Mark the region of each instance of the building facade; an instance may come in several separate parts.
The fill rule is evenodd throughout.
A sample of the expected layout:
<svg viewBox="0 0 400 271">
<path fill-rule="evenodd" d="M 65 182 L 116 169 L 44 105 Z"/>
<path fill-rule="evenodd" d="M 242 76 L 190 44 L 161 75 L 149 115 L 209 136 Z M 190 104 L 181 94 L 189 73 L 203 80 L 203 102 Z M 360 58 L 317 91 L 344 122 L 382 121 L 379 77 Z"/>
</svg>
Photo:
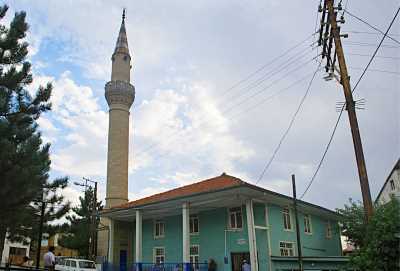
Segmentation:
<svg viewBox="0 0 400 271">
<path fill-rule="evenodd" d="M 217 270 L 232 271 L 241 271 L 244 259 L 251 265 L 251 270 L 294 270 L 298 268 L 298 258 L 294 212 L 291 198 L 250 184 L 232 176 L 224 174 L 220 176 L 138 200 L 106 210 L 102 215 L 111 220 L 108 260 L 122 271 L 138 263 L 146 265 L 167 265 L 181 263 L 184 270 L 185 263 L 190 263 L 189 268 L 198 269 L 207 268 L 207 264 L 211 259 L 216 262 Z M 338 222 L 339 217 L 337 213 L 300 200 L 298 207 L 302 254 L 305 267 L 314 270 L 338 270 L 346 265 L 348 259 L 342 256 L 342 252 Z"/>
<path fill-rule="evenodd" d="M 297 247 L 302 248 L 304 267 L 314 270 L 338 270 L 346 265 L 347 259 L 341 256 L 340 232 L 338 226 L 338 214 L 332 211 L 300 200 L 298 206 L 300 223 L 301 243 L 297 243 L 293 209 L 291 198 L 253 185 L 226 174 L 128 203 L 128 175 L 129 111 L 135 96 L 135 90 L 130 81 L 131 60 L 126 33 L 124 14 L 112 60 L 111 81 L 106 84 L 105 95 L 109 108 L 109 127 L 108 142 L 106 208 L 101 214 L 100 229 L 98 236 L 98 256 L 103 256 L 108 265 L 122 271 L 135 269 L 142 270 L 205 270 L 210 262 L 210 270 L 241 271 L 245 260 L 250 265 L 252 271 L 287 270 L 298 270 Z"/>
<path fill-rule="evenodd" d="M 400 201 L 400 158 L 395 164 L 393 168 L 388 176 L 377 197 L 375 201 L 376 203 L 380 204 L 384 204 L 391 200 L 393 198 L 395 198 Z"/>
<path fill-rule="evenodd" d="M 3 266 L 7 264 L 14 265 L 18 265 L 22 263 L 25 256 L 29 256 L 30 250 L 30 242 L 25 243 L 19 242 L 14 242 L 10 241 L 6 236 L 4 243 L 4 246 L 3 251 L 1 257 L 1 261 L 0 266 Z"/>
</svg>

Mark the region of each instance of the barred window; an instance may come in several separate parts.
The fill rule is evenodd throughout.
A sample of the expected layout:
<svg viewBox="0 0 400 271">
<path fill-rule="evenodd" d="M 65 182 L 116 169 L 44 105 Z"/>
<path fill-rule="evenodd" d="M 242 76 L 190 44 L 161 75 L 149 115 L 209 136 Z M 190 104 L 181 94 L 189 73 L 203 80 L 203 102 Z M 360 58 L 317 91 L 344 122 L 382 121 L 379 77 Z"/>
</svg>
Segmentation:
<svg viewBox="0 0 400 271">
<path fill-rule="evenodd" d="M 165 251 L 164 247 L 155 247 L 154 250 L 154 263 L 159 264 L 161 264 L 165 262 Z"/>
<path fill-rule="evenodd" d="M 294 256 L 294 243 L 290 242 L 285 242 L 281 241 L 280 244 L 280 252 L 281 256 Z"/>
</svg>

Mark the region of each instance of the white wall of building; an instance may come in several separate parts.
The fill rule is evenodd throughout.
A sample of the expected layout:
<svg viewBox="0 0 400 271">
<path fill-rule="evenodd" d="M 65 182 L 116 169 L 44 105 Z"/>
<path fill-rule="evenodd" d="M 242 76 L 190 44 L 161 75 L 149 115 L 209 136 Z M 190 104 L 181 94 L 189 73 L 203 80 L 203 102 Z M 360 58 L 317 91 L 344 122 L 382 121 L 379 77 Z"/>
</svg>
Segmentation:
<svg viewBox="0 0 400 271">
<path fill-rule="evenodd" d="M 388 202 L 389 200 L 390 202 L 391 197 L 394 196 L 399 200 L 400 200 L 400 169 L 398 168 L 397 168 L 393 170 L 385 183 L 383 188 L 378 196 L 377 200 L 375 201 L 379 203 L 379 204 L 383 204 Z"/>
<path fill-rule="evenodd" d="M 9 260 L 10 248 L 14 247 L 19 248 L 26 249 L 25 256 L 29 256 L 29 250 L 30 248 L 29 244 L 24 245 L 26 244 L 15 242 L 11 242 L 6 238 L 5 240 L 4 247 L 1 259 L 1 265 L 5 265 L 8 261 Z"/>
</svg>

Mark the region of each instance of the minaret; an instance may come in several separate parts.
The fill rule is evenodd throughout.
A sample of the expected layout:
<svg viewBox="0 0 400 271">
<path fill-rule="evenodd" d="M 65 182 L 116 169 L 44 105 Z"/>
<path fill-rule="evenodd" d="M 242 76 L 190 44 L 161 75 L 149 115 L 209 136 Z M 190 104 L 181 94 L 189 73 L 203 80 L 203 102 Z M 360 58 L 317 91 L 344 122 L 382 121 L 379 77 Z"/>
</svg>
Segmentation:
<svg viewBox="0 0 400 271">
<path fill-rule="evenodd" d="M 109 120 L 108 143 L 107 170 L 106 207 L 108 208 L 128 202 L 128 163 L 129 141 L 129 111 L 135 97 L 135 88 L 130 82 L 131 57 L 129 51 L 125 26 L 125 9 L 122 16 L 122 21 L 115 49 L 111 59 L 112 65 L 111 80 L 105 86 L 105 97 L 109 106 Z"/>
</svg>

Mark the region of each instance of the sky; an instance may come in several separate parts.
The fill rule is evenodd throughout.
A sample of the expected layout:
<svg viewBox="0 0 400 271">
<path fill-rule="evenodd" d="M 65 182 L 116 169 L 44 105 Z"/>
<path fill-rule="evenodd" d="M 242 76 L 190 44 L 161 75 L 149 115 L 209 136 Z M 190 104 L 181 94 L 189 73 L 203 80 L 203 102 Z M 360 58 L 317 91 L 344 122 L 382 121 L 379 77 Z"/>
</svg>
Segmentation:
<svg viewBox="0 0 400 271">
<path fill-rule="evenodd" d="M 64 192 L 66 198 L 76 204 L 83 188 L 72 184 L 86 177 L 99 182 L 99 197 L 104 199 L 105 193 L 107 152 L 108 109 L 104 96 L 104 85 L 111 77 L 111 58 L 120 26 L 122 9 L 126 7 L 126 27 L 132 60 L 131 83 L 136 87 L 136 98 L 131 109 L 129 163 L 129 196 L 131 200 L 226 173 L 238 177 L 247 182 L 256 183 L 279 142 L 299 104 L 318 65 L 320 49 L 315 45 L 318 0 L 300 1 L 256 0 L 244 1 L 148 1 L 43 1 L 14 0 L 5 2 L 11 7 L 4 22 L 9 22 L 15 11 L 25 10 L 30 27 L 27 40 L 30 44 L 29 59 L 33 66 L 34 83 L 28 88 L 32 93 L 42 84 L 52 81 L 54 88 L 52 97 L 53 109 L 38 120 L 44 141 L 51 143 L 51 178 L 70 176 L 70 185 Z M 400 64 L 400 45 L 387 38 L 372 64 L 357 88 L 355 99 L 366 99 L 365 109 L 357 111 L 372 196 L 374 200 L 400 153 Z M 291 194 L 291 174 L 296 174 L 298 195 L 303 193 L 318 164 L 338 116 L 336 105 L 344 100 L 342 88 L 336 80 L 325 81 L 326 72 L 318 72 L 291 129 L 262 179 L 257 184 L 265 188 L 287 195 Z M 340 122 L 332 144 L 314 182 L 303 199 L 331 209 L 340 208 L 350 199 L 362 200 L 348 118 L 345 113 Z M 350 35 L 342 41 L 353 86 L 383 36 L 345 13 L 345 22 L 341 31 Z M 383 31 L 387 28 L 399 5 L 398 0 L 375 1 L 371 0 L 345 0 L 348 10 Z M 394 38 L 400 40 L 400 19 L 398 17 L 389 33 Z"/>
</svg>

